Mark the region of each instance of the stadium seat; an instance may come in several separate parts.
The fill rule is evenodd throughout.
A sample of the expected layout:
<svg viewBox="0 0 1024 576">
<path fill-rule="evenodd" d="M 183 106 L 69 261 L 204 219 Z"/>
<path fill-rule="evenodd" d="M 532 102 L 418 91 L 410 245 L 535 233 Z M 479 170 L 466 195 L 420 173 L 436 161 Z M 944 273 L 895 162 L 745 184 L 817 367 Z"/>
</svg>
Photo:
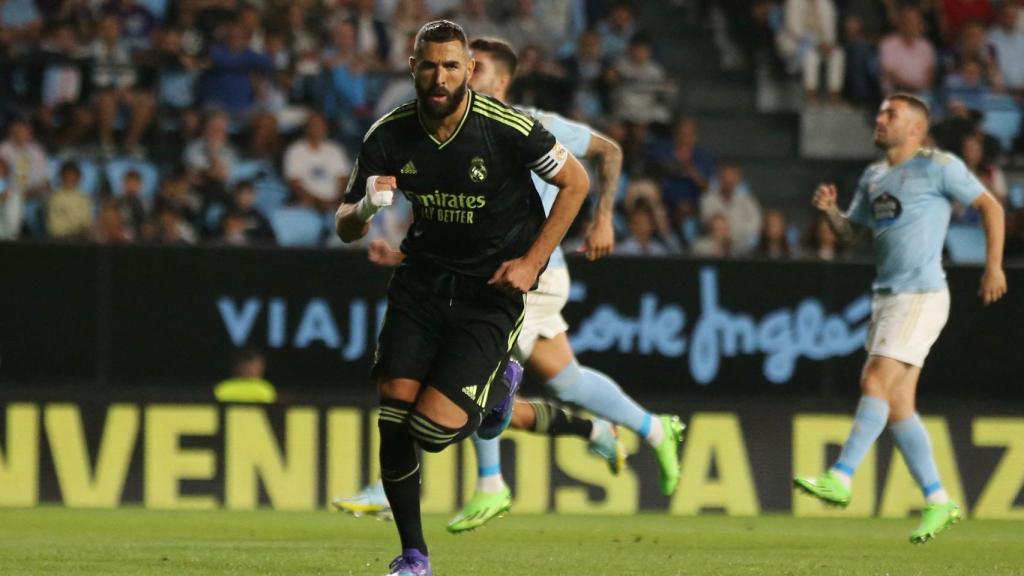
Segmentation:
<svg viewBox="0 0 1024 576">
<path fill-rule="evenodd" d="M 107 181 L 114 196 L 120 197 L 123 193 L 122 185 L 124 174 L 131 170 L 138 171 L 142 179 L 142 197 L 148 202 L 153 200 L 159 190 L 159 172 L 155 165 L 149 162 L 141 160 L 115 159 L 106 164 L 105 171 Z"/>
<path fill-rule="evenodd" d="M 983 108 L 982 128 L 984 132 L 996 138 L 1000 143 L 1005 151 L 1011 150 L 1013 141 L 1021 130 L 1022 114 L 1020 108 L 1011 100 L 1001 104 L 994 102 L 988 103 Z"/>
<path fill-rule="evenodd" d="M 97 165 L 89 159 L 80 158 L 52 158 L 48 163 L 51 186 L 56 189 L 60 186 L 60 168 L 63 163 L 67 161 L 73 161 L 77 163 L 81 171 L 81 188 L 88 195 L 94 198 L 97 196 L 100 190 L 100 178 L 99 169 Z"/>
<path fill-rule="evenodd" d="M 951 225 L 948 231 L 946 239 L 946 247 L 951 261 L 958 263 L 984 263 L 986 254 L 986 240 L 984 232 L 979 226 Z"/>
<path fill-rule="evenodd" d="M 272 212 L 270 220 L 279 244 L 283 246 L 317 246 L 322 238 L 324 229 L 322 217 L 316 212 L 305 208 L 293 207 L 283 207 Z"/>
<path fill-rule="evenodd" d="M 241 181 L 250 180 L 254 182 L 257 196 L 255 205 L 265 214 L 271 214 L 284 205 L 288 198 L 289 194 L 286 184 L 277 173 L 276 169 L 272 166 L 260 161 L 243 161 L 235 164 L 230 175 L 228 184 L 231 189 Z"/>
<path fill-rule="evenodd" d="M 138 4 L 150 11 L 153 16 L 159 21 L 163 21 L 166 15 L 168 8 L 168 0 L 137 0 Z"/>
</svg>

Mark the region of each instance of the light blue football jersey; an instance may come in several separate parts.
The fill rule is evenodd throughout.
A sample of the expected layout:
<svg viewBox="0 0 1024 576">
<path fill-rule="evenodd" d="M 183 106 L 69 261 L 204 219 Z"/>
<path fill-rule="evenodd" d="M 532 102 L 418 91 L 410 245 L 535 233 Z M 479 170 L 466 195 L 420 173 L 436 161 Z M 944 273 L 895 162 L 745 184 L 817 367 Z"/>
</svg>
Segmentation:
<svg viewBox="0 0 1024 576">
<path fill-rule="evenodd" d="M 893 167 L 884 161 L 870 165 L 863 174 L 847 214 L 851 222 L 870 228 L 873 234 L 876 277 L 873 287 L 875 291 L 898 293 L 936 291 L 947 288 L 941 258 L 954 200 L 970 206 L 986 189 L 959 158 L 952 154 L 932 149 L 921 149 L 911 158 Z"/>
<path fill-rule="evenodd" d="M 535 119 L 575 156 L 581 159 L 585 156 L 590 144 L 592 133 L 590 128 L 580 123 L 569 120 L 559 115 L 527 107 L 520 107 L 521 110 Z M 560 188 L 544 181 L 534 172 L 532 178 L 542 200 L 545 214 L 549 214 Z M 560 245 L 553 251 L 548 264 L 548 268 L 566 268 L 566 261 Z"/>
</svg>

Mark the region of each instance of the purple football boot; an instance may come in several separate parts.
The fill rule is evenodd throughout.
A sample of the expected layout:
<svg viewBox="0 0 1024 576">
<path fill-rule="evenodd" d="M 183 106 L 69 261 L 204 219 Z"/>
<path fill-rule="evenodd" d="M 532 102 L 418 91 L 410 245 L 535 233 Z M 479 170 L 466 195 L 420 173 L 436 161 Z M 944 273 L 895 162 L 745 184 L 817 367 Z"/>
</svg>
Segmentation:
<svg viewBox="0 0 1024 576">
<path fill-rule="evenodd" d="M 403 551 L 401 555 L 397 557 L 390 563 L 388 576 L 432 576 L 432 571 L 430 565 L 429 558 L 416 549 L 412 548 Z"/>
<path fill-rule="evenodd" d="M 524 371 L 522 366 L 515 359 L 510 359 L 503 373 L 503 377 L 508 390 L 507 396 L 500 401 L 492 410 L 485 415 L 477 431 L 479 437 L 485 439 L 491 439 L 498 436 L 507 429 L 511 422 L 514 409 L 516 392 L 522 381 Z"/>
</svg>

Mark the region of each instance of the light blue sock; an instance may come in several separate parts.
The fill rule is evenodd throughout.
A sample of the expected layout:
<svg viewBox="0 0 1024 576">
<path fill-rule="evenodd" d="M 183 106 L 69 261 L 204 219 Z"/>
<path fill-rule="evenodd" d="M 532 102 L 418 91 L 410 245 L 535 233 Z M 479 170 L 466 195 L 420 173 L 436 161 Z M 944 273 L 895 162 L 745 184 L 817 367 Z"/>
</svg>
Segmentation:
<svg viewBox="0 0 1024 576">
<path fill-rule="evenodd" d="M 918 414 L 892 424 L 890 428 L 897 447 L 901 453 L 911 473 L 921 488 L 926 499 L 943 489 L 934 460 L 932 448 L 928 434 Z"/>
<path fill-rule="evenodd" d="M 637 404 L 632 398 L 625 394 L 619 385 L 604 374 L 573 362 L 561 372 L 545 384 L 559 400 L 575 404 L 603 418 L 624 426 L 646 437 L 650 430 L 652 415 Z"/>
<path fill-rule="evenodd" d="M 500 438 L 486 439 L 479 438 L 475 433 L 471 436 L 477 457 L 478 469 L 477 489 L 484 491 L 493 491 L 503 485 L 501 469 Z"/>
<path fill-rule="evenodd" d="M 884 400 L 869 396 L 862 396 L 858 405 L 852 430 L 843 447 L 838 460 L 833 466 L 834 470 L 851 477 L 873 444 L 886 426 L 889 412 L 888 403 Z"/>
</svg>

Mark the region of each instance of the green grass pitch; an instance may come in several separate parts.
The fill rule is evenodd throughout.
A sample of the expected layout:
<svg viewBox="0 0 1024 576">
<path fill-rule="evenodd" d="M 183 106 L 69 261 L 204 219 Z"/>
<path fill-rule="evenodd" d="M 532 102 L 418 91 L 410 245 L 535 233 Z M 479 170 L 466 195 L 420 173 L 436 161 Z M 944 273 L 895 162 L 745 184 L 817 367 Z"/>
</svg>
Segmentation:
<svg viewBox="0 0 1024 576">
<path fill-rule="evenodd" d="M 839 519 L 800 519 L 784 516 L 733 518 L 718 516 L 684 517 L 662 515 L 610 516 L 509 515 L 474 533 L 452 537 L 444 531 L 445 516 L 429 515 L 424 518 L 436 575 L 458 575 L 740 575 L 821 576 L 844 575 L 1024 575 L 1024 522 L 967 520 L 925 546 L 912 546 L 906 541 L 917 520 Z M 268 574 L 382 575 L 398 546 L 392 523 L 328 512 L 161 512 L 138 509 L 80 510 L 46 507 L 36 509 L 0 510 L 0 574 L 103 574 L 245 575 Z"/>
</svg>

